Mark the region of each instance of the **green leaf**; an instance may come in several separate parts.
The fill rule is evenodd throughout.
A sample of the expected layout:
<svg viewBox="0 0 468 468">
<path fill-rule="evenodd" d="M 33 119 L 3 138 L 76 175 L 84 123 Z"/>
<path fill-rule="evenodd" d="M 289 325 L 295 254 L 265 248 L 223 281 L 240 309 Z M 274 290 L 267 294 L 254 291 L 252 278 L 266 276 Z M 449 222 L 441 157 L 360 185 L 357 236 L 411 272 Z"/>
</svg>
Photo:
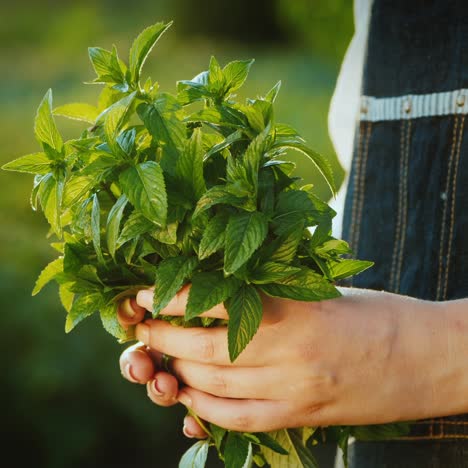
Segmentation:
<svg viewBox="0 0 468 468">
<path fill-rule="evenodd" d="M 267 462 L 276 468 L 318 468 L 317 462 L 310 452 L 303 444 L 298 429 L 282 429 L 278 431 L 270 432 L 269 435 L 282 447 L 288 452 L 288 455 L 282 455 L 266 447 L 262 447 L 262 452 Z"/>
<path fill-rule="evenodd" d="M 210 90 L 216 92 L 222 91 L 225 83 L 223 72 L 218 62 L 214 56 L 211 56 L 209 67 L 208 82 Z"/>
<path fill-rule="evenodd" d="M 334 285 L 329 282 L 322 276 L 306 268 L 302 268 L 299 272 L 285 278 L 278 280 L 274 283 L 267 284 L 260 287 L 267 294 L 274 297 L 279 297 L 302 301 L 316 301 L 335 298 L 341 295 Z"/>
<path fill-rule="evenodd" d="M 267 447 L 277 453 L 284 455 L 288 455 L 288 451 L 283 448 L 278 442 L 277 440 L 272 437 L 267 433 L 263 432 L 259 432 L 252 434 L 256 437 L 257 441 L 253 443 Z"/>
<path fill-rule="evenodd" d="M 161 165 L 165 171 L 174 176 L 177 161 L 185 146 L 186 134 L 186 127 L 179 118 L 177 114 L 176 102 L 174 98 L 167 94 L 162 94 L 151 104 L 142 104 L 137 108 L 137 112 L 151 135 L 153 139 L 153 143 L 159 147 L 162 153 L 161 160 Z"/>
<path fill-rule="evenodd" d="M 167 23 L 159 22 L 143 30 L 134 41 L 131 47 L 129 57 L 129 63 L 130 79 L 132 84 L 137 85 L 139 82 L 142 68 L 150 52 L 158 40 L 162 35 L 172 24 L 172 22 Z"/>
<path fill-rule="evenodd" d="M 63 257 L 59 257 L 48 264 L 42 271 L 39 276 L 33 289 L 32 294 L 34 296 L 40 292 L 46 284 L 47 284 L 56 277 L 59 273 L 63 272 L 63 264 L 64 262 Z"/>
<path fill-rule="evenodd" d="M 241 112 L 231 107 L 223 105 L 217 105 L 205 108 L 186 117 L 185 121 L 190 122 L 203 122 L 229 128 L 241 128 L 245 129 L 248 126 L 246 118 Z"/>
<path fill-rule="evenodd" d="M 203 158 L 204 154 L 202 144 L 202 135 L 200 129 L 195 129 L 190 139 L 186 141 L 185 150 L 181 154 L 177 162 L 176 173 L 181 183 L 181 189 L 187 192 L 190 198 L 196 201 L 206 192 L 206 187 L 203 172 Z"/>
<path fill-rule="evenodd" d="M 232 133 L 224 140 L 218 144 L 211 147 L 207 152 L 204 157 L 204 162 L 208 159 L 213 155 L 227 148 L 233 144 L 246 138 L 241 130 L 237 130 Z"/>
<path fill-rule="evenodd" d="M 228 328 L 228 344 L 230 359 L 232 363 L 245 348 L 251 340 L 257 331 L 262 318 L 262 302 L 258 293 L 254 287 L 249 285 L 243 285 L 236 293 L 233 297 L 226 301 L 226 307 L 229 315 Z"/>
<path fill-rule="evenodd" d="M 258 174 L 266 147 L 266 141 L 269 131 L 269 127 L 257 136 L 248 146 L 243 157 L 243 162 L 246 172 L 247 177 L 252 187 L 254 187 L 254 192 L 256 195 L 258 188 Z"/>
<path fill-rule="evenodd" d="M 224 78 L 226 82 L 226 92 L 232 92 L 240 88 L 244 83 L 247 78 L 251 66 L 255 60 L 251 59 L 252 60 L 237 61 L 233 61 L 229 63 L 223 68 L 223 72 Z"/>
<path fill-rule="evenodd" d="M 93 199 L 91 217 L 91 228 L 93 245 L 97 255 L 98 261 L 103 264 L 105 263 L 102 252 L 101 248 L 100 227 L 100 207 L 99 200 L 97 194 L 93 194 Z"/>
<path fill-rule="evenodd" d="M 65 330 L 67 334 L 79 323 L 87 317 L 91 315 L 95 312 L 101 307 L 102 303 L 102 297 L 100 293 L 90 293 L 88 294 L 82 294 L 78 295 L 73 303 L 72 307 L 66 318 Z"/>
<path fill-rule="evenodd" d="M 221 444 L 227 432 L 227 430 L 221 427 L 220 427 L 213 423 L 210 423 L 210 431 L 213 437 L 214 443 L 219 452 L 221 448 Z"/>
<path fill-rule="evenodd" d="M 44 213 L 54 232 L 60 237 L 62 232 L 60 219 L 63 190 L 63 179 L 56 180 L 52 174 L 48 174 L 42 182 L 40 186 L 38 195 Z"/>
<path fill-rule="evenodd" d="M 156 272 L 155 286 L 153 302 L 153 317 L 157 316 L 163 308 L 167 306 L 171 300 L 186 282 L 198 264 L 198 260 L 194 257 L 190 257 L 178 256 L 180 257 L 169 258 L 159 263 Z"/>
<path fill-rule="evenodd" d="M 185 453 L 181 459 L 179 463 L 179 468 L 204 468 L 207 460 L 209 447 L 209 442 L 206 440 L 202 440 L 197 442 L 189 449 Z"/>
<path fill-rule="evenodd" d="M 114 152 L 118 154 L 119 147 L 116 141 L 117 136 L 120 132 L 129 114 L 130 109 L 135 97 L 135 92 L 134 92 L 115 103 L 105 111 L 105 113 L 100 116 L 104 116 L 104 131 L 107 142 Z"/>
<path fill-rule="evenodd" d="M 49 89 L 45 95 L 38 108 L 35 120 L 35 127 L 34 129 L 36 137 L 40 143 L 42 143 L 45 152 L 48 152 L 49 148 L 53 149 L 57 153 L 61 153 L 63 146 L 63 140 L 57 129 L 55 122 L 52 115 L 52 91 Z"/>
<path fill-rule="evenodd" d="M 108 83 L 118 85 L 113 87 L 122 92 L 128 92 L 128 85 L 125 79 L 126 69 L 126 65 L 119 59 L 116 48 L 114 46 L 112 52 L 99 47 L 90 47 L 88 50 L 90 60 L 97 75 L 97 78 L 93 81 L 96 83 Z"/>
<path fill-rule="evenodd" d="M 68 179 L 64 187 L 63 200 L 63 206 L 67 208 L 72 207 L 78 202 L 82 201 L 83 197 L 87 196 L 92 187 L 94 186 L 95 180 L 92 176 L 84 175 L 74 175 Z"/>
<path fill-rule="evenodd" d="M 153 161 L 148 161 L 131 167 L 122 173 L 119 178 L 122 189 L 134 207 L 142 213 L 146 217 L 153 222 L 161 226 L 165 226 L 167 215 L 167 198 L 163 173 L 160 165 Z"/>
<path fill-rule="evenodd" d="M 270 283 L 275 282 L 296 273 L 300 271 L 300 268 L 294 267 L 287 264 L 275 262 L 267 262 L 257 267 L 249 276 L 249 280 L 253 283 L 258 284 L 266 284 Z"/>
<path fill-rule="evenodd" d="M 94 124 L 99 114 L 99 111 L 97 107 L 86 103 L 71 103 L 55 108 L 53 112 L 55 116 L 56 115 L 66 117 L 73 120 L 83 121 L 89 123 Z"/>
<path fill-rule="evenodd" d="M 192 282 L 189 294 L 188 302 L 185 313 L 185 320 L 187 321 L 214 307 L 215 306 L 222 303 L 234 294 L 240 288 L 240 281 L 233 277 L 224 278 L 221 272 L 218 271 L 214 272 L 204 272 L 193 274 Z"/>
<path fill-rule="evenodd" d="M 127 197 L 123 193 L 115 203 L 109 212 L 107 220 L 106 234 L 107 240 L 107 245 L 109 252 L 113 259 L 115 259 L 115 253 L 117 245 L 117 241 L 119 236 L 119 231 L 120 225 L 124 210 L 126 206 L 128 201 Z"/>
<path fill-rule="evenodd" d="M 26 173 L 45 175 L 51 171 L 51 161 L 47 154 L 42 152 L 38 152 L 40 153 L 35 153 L 26 155 L 9 162 L 2 166 L 2 169 L 5 170 Z"/>
<path fill-rule="evenodd" d="M 265 96 L 265 100 L 273 104 L 274 103 L 276 99 L 282 84 L 281 80 L 277 82 L 273 87 Z"/>
<path fill-rule="evenodd" d="M 218 213 L 210 220 L 203 233 L 200 243 L 198 253 L 200 260 L 207 258 L 214 253 L 220 250 L 224 247 L 225 239 L 225 234 L 228 218 L 225 213 Z"/>
<path fill-rule="evenodd" d="M 67 313 L 69 313 L 71 309 L 75 295 L 70 288 L 74 287 L 72 282 L 67 282 L 59 285 L 59 294 L 60 300 Z"/>
<path fill-rule="evenodd" d="M 277 137 L 273 146 L 273 148 L 277 148 L 292 149 L 300 152 L 307 156 L 315 165 L 326 181 L 333 195 L 336 195 L 336 186 L 334 180 L 333 172 L 329 161 L 322 156 L 322 155 L 308 147 L 300 137 Z"/>
<path fill-rule="evenodd" d="M 268 229 L 268 221 L 262 213 L 258 212 L 253 212 L 249 213 L 241 213 L 233 215 L 230 217 L 226 232 L 224 267 L 225 273 L 233 273 L 249 260 L 253 253 L 259 248 L 266 236 Z"/>
<path fill-rule="evenodd" d="M 251 211 L 255 210 L 255 207 L 245 194 L 241 196 L 235 189 L 235 187 L 228 185 L 218 185 L 211 188 L 202 196 L 198 202 L 195 210 L 193 216 L 195 218 L 205 211 L 213 206 L 220 204 L 225 204 L 245 209 Z"/>
<path fill-rule="evenodd" d="M 134 211 L 128 218 L 124 225 L 121 233 L 118 239 L 117 248 L 118 248 L 127 242 L 141 235 L 156 229 L 156 225 L 146 218 L 144 215 L 137 211 Z"/>
<path fill-rule="evenodd" d="M 113 336 L 119 340 L 125 340 L 127 336 L 126 331 L 122 327 L 119 322 L 117 318 L 117 311 L 118 305 L 115 301 L 105 306 L 100 309 L 100 315 L 101 321 L 105 330 Z"/>
<path fill-rule="evenodd" d="M 224 454 L 225 458 L 225 468 L 243 468 L 248 455 L 249 449 L 249 442 L 240 434 L 231 430 L 227 435 L 225 450 Z"/>
<path fill-rule="evenodd" d="M 332 263 L 330 269 L 331 275 L 336 281 L 352 276 L 356 275 L 371 267 L 375 263 L 368 261 L 356 260 L 350 259 L 346 259 L 341 261 L 338 263 Z"/>
<path fill-rule="evenodd" d="M 275 248 L 268 258 L 276 262 L 289 263 L 295 258 L 299 245 L 303 237 L 304 227 L 304 222 L 302 220 L 293 225 L 294 229 L 288 229 L 289 233 L 283 236 L 277 237 L 277 242 L 272 244 Z"/>
<path fill-rule="evenodd" d="M 280 193 L 278 196 L 273 221 L 275 232 L 278 235 L 289 234 L 295 229 L 299 223 L 305 221 L 307 226 L 314 226 L 332 218 L 336 213 L 325 203 L 320 200 L 312 194 L 302 190 L 289 190 Z"/>
</svg>

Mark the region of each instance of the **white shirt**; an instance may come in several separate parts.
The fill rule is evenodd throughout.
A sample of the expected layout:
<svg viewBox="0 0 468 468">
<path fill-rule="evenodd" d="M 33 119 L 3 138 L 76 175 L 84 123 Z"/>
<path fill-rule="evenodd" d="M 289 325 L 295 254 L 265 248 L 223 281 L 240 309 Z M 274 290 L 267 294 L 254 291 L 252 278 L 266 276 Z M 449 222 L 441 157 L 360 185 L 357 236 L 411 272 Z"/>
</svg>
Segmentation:
<svg viewBox="0 0 468 468">
<path fill-rule="evenodd" d="M 329 203 L 337 211 L 337 215 L 333 221 L 333 235 L 341 238 L 341 228 L 343 217 L 344 205 L 353 151 L 354 134 L 359 114 L 362 79 L 371 8 L 373 0 L 354 0 L 354 14 L 355 32 L 344 58 L 337 81 L 336 87 L 331 101 L 328 119 L 329 134 L 339 161 L 346 172 L 345 179 L 336 198 Z"/>
</svg>

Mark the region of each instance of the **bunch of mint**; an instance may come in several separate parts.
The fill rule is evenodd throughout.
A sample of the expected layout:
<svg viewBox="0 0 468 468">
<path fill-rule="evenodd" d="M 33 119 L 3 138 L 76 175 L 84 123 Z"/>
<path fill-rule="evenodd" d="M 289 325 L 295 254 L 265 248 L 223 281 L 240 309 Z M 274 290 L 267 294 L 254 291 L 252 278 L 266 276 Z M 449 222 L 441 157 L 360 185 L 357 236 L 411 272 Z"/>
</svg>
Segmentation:
<svg viewBox="0 0 468 468">
<path fill-rule="evenodd" d="M 273 104 L 280 87 L 280 81 L 263 96 L 236 103 L 233 93 L 244 84 L 253 60 L 233 61 L 222 68 L 213 56 L 206 72 L 177 83 L 177 95 L 162 92 L 153 80 L 141 81 L 141 68 L 156 42 L 171 24 L 158 23 L 145 29 L 131 45 L 128 64 L 119 58 L 115 47 L 110 51 L 93 46 L 88 52 L 97 77 L 93 82 L 105 84 L 96 106 L 76 102 L 53 109 L 51 90 L 46 94 L 37 111 L 34 131 L 43 151 L 21 157 L 5 165 L 3 169 L 35 174 L 31 203 L 35 211 L 40 205 L 50 225 L 51 245 L 61 254 L 41 272 L 32 294 L 38 293 L 51 279 L 59 284 L 60 299 L 68 313 L 65 328 L 68 333 L 82 320 L 99 310 L 104 328 L 122 342 L 134 338 L 132 329 L 124 330 L 116 319 L 118 302 L 144 288 L 155 285 L 153 317 L 157 317 L 182 285 L 192 282 L 185 317 L 171 320 L 178 326 L 217 326 L 221 322 L 198 315 L 222 302 L 228 311 L 228 349 L 233 362 L 255 335 L 263 315 L 260 291 L 271 296 L 304 301 L 317 301 L 340 296 L 333 283 L 367 269 L 372 263 L 348 258 L 350 250 L 346 242 L 331 237 L 331 222 L 335 212 L 312 193 L 310 185 L 299 186 L 300 178 L 292 176 L 294 164 L 283 159 L 290 148 L 309 157 L 335 192 L 334 182 L 329 163 L 306 145 L 305 141 L 292 127 L 274 121 Z M 211 424 L 206 427 L 210 439 L 197 442 L 182 458 L 180 467 L 204 467 L 209 445 L 214 445 L 228 468 L 257 465 L 313 467 L 316 462 L 307 447 L 319 434 L 310 428 L 251 434 L 228 431 Z M 64 142 L 56 127 L 53 114 L 89 123 L 80 137 Z M 343 447 L 350 432 L 349 428 L 337 428 Z"/>
</svg>

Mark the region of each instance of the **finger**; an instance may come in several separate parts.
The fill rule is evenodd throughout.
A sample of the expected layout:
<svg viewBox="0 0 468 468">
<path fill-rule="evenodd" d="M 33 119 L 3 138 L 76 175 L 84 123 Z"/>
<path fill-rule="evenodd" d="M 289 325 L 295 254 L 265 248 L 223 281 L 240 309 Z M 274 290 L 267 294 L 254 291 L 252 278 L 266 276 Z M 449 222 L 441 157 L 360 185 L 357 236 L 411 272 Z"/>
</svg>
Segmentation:
<svg viewBox="0 0 468 468">
<path fill-rule="evenodd" d="M 176 377 L 166 372 L 161 371 L 156 373 L 152 379 L 147 384 L 147 389 L 148 397 L 157 405 L 165 407 L 175 405 L 178 401 L 176 397 L 179 391 L 178 384 Z"/>
<path fill-rule="evenodd" d="M 265 329 L 260 327 L 255 336 L 236 360 L 231 364 L 228 350 L 227 327 L 214 327 L 210 328 L 196 327 L 186 328 L 174 326 L 164 320 L 148 320 L 137 325 L 136 332 L 137 338 L 145 344 L 158 351 L 174 357 L 202 363 L 218 365 L 252 367 L 260 367 L 272 362 L 276 355 L 276 347 L 269 344 L 265 347 Z"/>
<path fill-rule="evenodd" d="M 249 367 L 243 367 L 221 366 L 202 364 L 196 362 L 179 359 L 171 359 L 171 370 L 179 380 L 188 386 L 219 397 L 251 399 L 255 398 L 270 399 L 280 399 L 285 393 L 284 389 L 285 385 L 283 372 L 266 367 L 261 368 Z"/>
<path fill-rule="evenodd" d="M 273 431 L 284 427 L 284 421 L 290 419 L 291 411 L 287 402 L 275 400 L 235 399 L 221 398 L 209 394 L 189 387 L 186 387 L 179 392 L 178 399 L 181 403 L 190 408 L 200 417 L 205 420 L 227 429 L 244 432 Z"/>
<path fill-rule="evenodd" d="M 122 301 L 119 305 L 117 313 L 117 318 L 121 326 L 125 329 L 132 325 L 135 325 L 143 320 L 146 312 L 145 308 L 139 306 L 134 298 L 128 297 Z"/>
<path fill-rule="evenodd" d="M 191 438 L 205 439 L 208 436 L 201 426 L 198 423 L 194 417 L 188 415 L 184 419 L 183 432 L 186 437 Z"/>
<path fill-rule="evenodd" d="M 168 305 L 161 310 L 161 315 L 184 316 L 185 314 L 185 310 L 187 305 L 190 288 L 190 284 L 187 284 L 179 290 L 179 291 L 171 300 Z M 136 300 L 139 305 L 151 311 L 153 308 L 153 299 L 154 289 L 148 289 L 146 290 L 142 290 L 138 292 Z M 225 308 L 222 304 L 219 304 L 200 315 L 202 317 L 208 317 L 224 319 L 228 319 L 228 315 Z"/>
<path fill-rule="evenodd" d="M 147 349 L 145 345 L 141 343 L 136 344 L 131 346 L 122 353 L 119 360 L 120 368 L 123 377 L 133 383 L 146 384 L 153 377 L 155 372 L 154 355 Z"/>
</svg>

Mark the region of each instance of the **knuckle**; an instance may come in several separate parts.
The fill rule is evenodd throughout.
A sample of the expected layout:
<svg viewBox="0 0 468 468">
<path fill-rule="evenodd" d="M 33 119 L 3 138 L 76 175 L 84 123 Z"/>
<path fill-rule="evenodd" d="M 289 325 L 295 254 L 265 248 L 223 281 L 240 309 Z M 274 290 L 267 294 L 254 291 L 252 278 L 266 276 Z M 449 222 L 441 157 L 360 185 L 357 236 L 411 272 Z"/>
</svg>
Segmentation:
<svg viewBox="0 0 468 468">
<path fill-rule="evenodd" d="M 203 361 L 208 362 L 212 360 L 214 356 L 215 350 L 213 340 L 209 336 L 205 334 L 201 334 L 198 338 L 198 345 L 196 351 L 197 354 Z"/>
<path fill-rule="evenodd" d="M 224 372 L 219 370 L 215 370 L 212 375 L 210 383 L 210 388 L 216 396 L 226 396 L 228 393 L 229 387 L 227 382 L 226 377 Z"/>
<path fill-rule="evenodd" d="M 240 431 L 244 431 L 251 430 L 252 428 L 252 419 L 249 415 L 241 413 L 234 416 L 228 428 L 232 430 Z"/>
</svg>

